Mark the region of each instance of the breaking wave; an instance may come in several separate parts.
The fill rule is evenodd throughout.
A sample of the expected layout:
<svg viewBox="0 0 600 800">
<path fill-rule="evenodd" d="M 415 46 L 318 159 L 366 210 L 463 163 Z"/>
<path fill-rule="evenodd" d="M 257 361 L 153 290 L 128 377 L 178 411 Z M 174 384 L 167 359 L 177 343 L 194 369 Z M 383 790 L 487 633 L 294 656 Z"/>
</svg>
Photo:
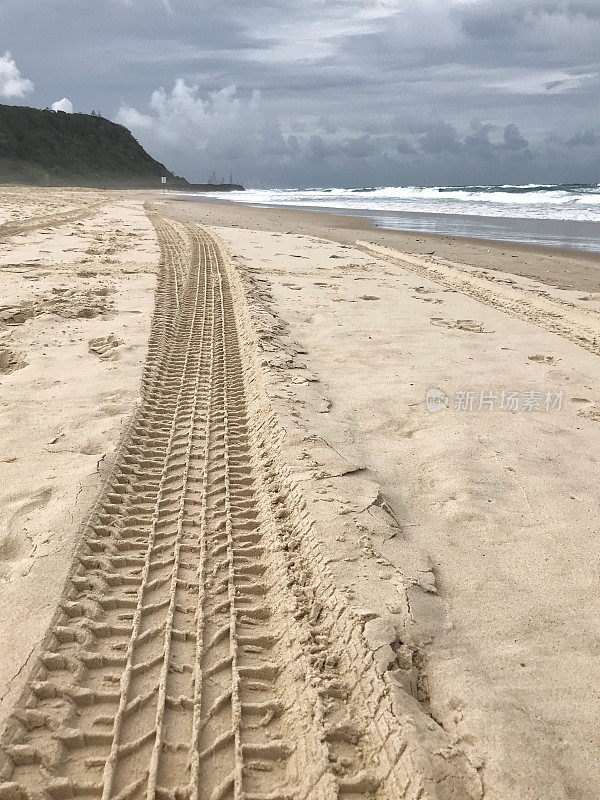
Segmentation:
<svg viewBox="0 0 600 800">
<path fill-rule="evenodd" d="M 524 185 L 470 186 L 321 188 L 303 189 L 250 189 L 244 192 L 210 193 L 214 197 L 257 205 L 326 208 L 337 208 L 348 212 L 366 210 L 372 211 L 407 212 L 515 218 L 584 221 L 600 222 L 600 184 L 528 184 Z"/>
</svg>

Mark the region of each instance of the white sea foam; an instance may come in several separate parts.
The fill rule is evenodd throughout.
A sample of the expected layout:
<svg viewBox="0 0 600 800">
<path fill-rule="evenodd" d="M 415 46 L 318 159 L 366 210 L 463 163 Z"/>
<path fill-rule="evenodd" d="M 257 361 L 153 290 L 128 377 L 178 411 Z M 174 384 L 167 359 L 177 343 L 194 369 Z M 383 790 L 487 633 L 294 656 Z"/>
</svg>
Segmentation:
<svg viewBox="0 0 600 800">
<path fill-rule="evenodd" d="M 211 197 L 258 205 L 308 207 L 339 209 L 344 211 L 409 212 L 532 219 L 600 222 L 600 185 L 545 185 L 529 184 L 524 186 L 416 187 L 382 187 L 359 189 L 331 188 L 299 189 L 250 189 L 244 192 L 211 193 Z"/>
</svg>

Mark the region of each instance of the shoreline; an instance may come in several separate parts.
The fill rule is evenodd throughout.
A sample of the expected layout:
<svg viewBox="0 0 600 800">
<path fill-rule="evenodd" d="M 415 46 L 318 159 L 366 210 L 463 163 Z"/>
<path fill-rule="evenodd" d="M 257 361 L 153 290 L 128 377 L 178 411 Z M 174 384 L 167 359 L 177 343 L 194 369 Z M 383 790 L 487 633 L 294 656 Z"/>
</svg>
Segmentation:
<svg viewBox="0 0 600 800">
<path fill-rule="evenodd" d="M 247 216 L 232 225 L 212 228 L 223 241 L 247 289 L 262 341 L 261 360 L 277 419 L 284 429 L 284 454 L 302 491 L 336 584 L 356 609 L 374 618 L 365 631 L 385 668 L 401 679 L 411 700 L 459 744 L 481 776 L 486 800 L 579 800 L 598 795 L 597 755 L 593 737 L 598 723 L 598 705 L 578 702 L 596 682 L 592 612 L 597 592 L 591 568 L 597 550 L 592 530 L 597 508 L 594 466 L 598 439 L 597 350 L 583 344 L 597 342 L 599 292 L 582 305 L 573 291 L 548 291 L 539 283 L 471 267 L 317 238 L 308 219 L 281 232 L 246 229 Z M 532 414 L 524 407 L 508 414 L 500 409 L 460 410 L 455 399 L 468 390 L 480 397 L 510 392 L 561 392 L 561 408 Z M 434 386 L 451 398 L 447 411 L 431 414 L 424 400 Z M 571 677 L 568 686 L 560 680 L 566 668 Z"/>
<path fill-rule="evenodd" d="M 471 241 L 504 245 L 522 245 L 542 248 L 546 250 L 597 255 L 600 259 L 600 220 L 596 222 L 584 220 L 559 220 L 510 216 L 468 215 L 459 213 L 447 214 L 436 212 L 407 211 L 403 210 L 349 209 L 339 206 L 324 207 L 305 205 L 281 205 L 239 202 L 225 198 L 213 198 L 182 193 L 182 197 L 192 198 L 188 202 L 214 202 L 258 209 L 285 209 L 293 211 L 322 214 L 329 216 L 360 218 L 375 230 L 398 231 L 418 235 L 451 237 Z M 517 229 L 522 231 L 524 236 L 529 235 L 531 242 L 510 236 Z M 497 229 L 498 236 L 486 236 L 485 232 Z M 483 235 L 469 235 L 468 230 L 474 231 L 483 230 Z M 594 248 L 584 247 L 592 241 L 598 243 Z M 555 233 L 562 230 L 564 235 L 560 236 Z M 557 244 L 547 243 L 553 238 Z M 583 246 L 576 246 L 575 242 L 580 242 Z M 433 226 L 440 229 L 429 230 Z"/>
<path fill-rule="evenodd" d="M 291 230 L 352 246 L 357 239 L 367 239 L 371 243 L 422 256 L 434 255 L 452 261 L 533 279 L 560 289 L 573 289 L 583 292 L 597 292 L 600 286 L 600 254 L 589 252 L 511 242 L 376 228 L 363 216 L 336 215 L 315 211 L 303 211 L 281 207 L 261 207 L 214 199 L 190 200 L 175 196 L 170 197 L 156 194 L 152 200 L 182 219 L 201 218 L 205 224 L 226 227 L 243 227 L 259 230 L 285 233 Z"/>
<path fill-rule="evenodd" d="M 3 277 L 13 309 L 1 334 L 9 355 L 3 376 L 5 445 L 0 461 L 5 480 L 0 590 L 4 599 L 5 662 L 0 677 L 0 725 L 35 669 L 49 618 L 64 595 L 63 584 L 101 481 L 117 463 L 139 477 L 146 504 L 147 477 L 128 462 L 156 449 L 153 427 L 144 416 L 140 442 L 121 463 L 118 441 L 141 397 L 138 382 L 146 354 L 165 352 L 157 343 L 173 335 L 181 290 L 189 297 L 196 282 L 187 280 L 194 257 L 193 236 L 210 236 L 234 285 L 232 341 L 238 341 L 253 368 L 242 384 L 253 402 L 247 421 L 251 441 L 274 457 L 262 485 L 278 490 L 289 477 L 310 525 L 308 566 L 313 569 L 315 552 L 326 553 L 331 590 L 352 615 L 361 649 L 341 670 L 367 659 L 393 690 L 394 713 L 409 736 L 415 780 L 426 781 L 436 767 L 435 785 L 458 786 L 451 796 L 482 800 L 583 800 L 600 795 L 597 746 L 598 704 L 581 702 L 599 681 L 596 653 L 597 453 L 600 446 L 600 398 L 596 376 L 600 342 L 600 296 L 597 264 L 566 254 L 371 229 L 363 219 L 217 203 L 176 203 L 156 193 L 69 194 L 52 190 L 30 194 L 6 193 L 12 213 L 3 244 Z M 112 493 L 104 496 L 101 528 L 110 539 L 124 520 L 137 533 L 132 545 L 143 547 L 150 520 Z M 94 604 L 104 584 L 78 582 L 73 597 Z M 448 406 L 433 414 L 425 399 L 433 387 L 447 395 Z M 122 614 L 111 584 L 102 614 Z M 549 288 L 565 282 L 593 285 L 594 292 Z M 469 394 L 487 400 L 462 408 L 456 399 Z M 32 424 L 22 425 L 22 413 L 35 402 Z M 361 735 L 370 748 L 378 743 L 362 725 Z M 96 528 L 92 528 L 92 553 L 101 552 Z M 76 749 L 68 769 L 84 769 Z M 522 405 L 502 408 L 506 392 Z M 187 339 L 169 351 L 179 360 Z M 539 273 L 537 281 L 517 276 L 518 271 Z M 339 653 L 337 637 L 326 652 Z M 120 520 L 109 532 L 107 517 Z"/>
</svg>

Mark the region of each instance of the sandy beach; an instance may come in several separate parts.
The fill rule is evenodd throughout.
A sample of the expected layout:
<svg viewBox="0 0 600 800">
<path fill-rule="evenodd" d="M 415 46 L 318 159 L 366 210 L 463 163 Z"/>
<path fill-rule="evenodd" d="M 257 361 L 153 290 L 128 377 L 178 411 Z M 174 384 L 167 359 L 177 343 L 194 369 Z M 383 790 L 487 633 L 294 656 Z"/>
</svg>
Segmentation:
<svg viewBox="0 0 600 800">
<path fill-rule="evenodd" d="M 202 638 L 180 634 L 200 616 L 209 622 L 204 642 L 220 643 L 218 577 L 255 626 L 253 650 L 247 629 L 235 634 L 236 611 L 229 618 L 232 652 L 204 654 L 211 670 L 232 669 L 230 683 L 206 688 L 212 707 L 198 706 L 206 752 L 225 736 L 212 722 L 241 685 L 239 757 L 256 782 L 256 796 L 521 800 L 586 800 L 600 795 L 598 623 L 598 476 L 600 444 L 600 257 L 593 254 L 375 229 L 358 217 L 192 202 L 155 193 L 2 188 L 0 235 L 1 508 L 0 559 L 0 721 L 5 728 L 5 759 L 0 772 L 0 797 L 18 798 L 38 780 L 31 765 L 40 763 L 67 798 L 84 785 L 125 790 L 141 764 L 158 759 L 143 732 L 162 701 L 165 760 L 196 716 L 179 699 Z M 193 526 L 201 517 L 216 546 L 197 555 L 208 589 L 195 617 L 189 607 L 199 532 Z M 98 720 L 123 716 L 121 736 L 137 742 L 143 755 L 86 727 L 93 711 Z M 138 579 L 169 594 L 133 604 Z M 154 777 L 169 789 L 180 769 L 174 756 Z M 173 540 L 185 577 L 160 559 Z M 164 650 L 150 650 L 153 626 L 172 634 Z M 145 651 L 134 664 L 129 636 L 143 636 Z M 245 530 L 249 538 L 236 546 L 230 530 Z M 145 546 L 145 530 L 168 537 Z M 256 608 L 250 594 L 243 572 L 255 582 Z M 220 563 L 220 533 L 229 535 Z"/>
<path fill-rule="evenodd" d="M 139 396 L 139 384 L 151 320 L 158 249 L 141 203 L 132 196 L 77 190 L 2 190 L 2 208 L 6 220 L 0 230 L 0 270 L 3 292 L 0 329 L 0 379 L 2 383 L 2 451 L 0 455 L 2 478 L 1 611 L 0 646 L 4 655 L 0 663 L 1 707 L 4 718 L 21 690 L 33 652 L 44 635 L 55 610 L 71 561 L 78 533 L 101 486 L 116 447 Z"/>
</svg>

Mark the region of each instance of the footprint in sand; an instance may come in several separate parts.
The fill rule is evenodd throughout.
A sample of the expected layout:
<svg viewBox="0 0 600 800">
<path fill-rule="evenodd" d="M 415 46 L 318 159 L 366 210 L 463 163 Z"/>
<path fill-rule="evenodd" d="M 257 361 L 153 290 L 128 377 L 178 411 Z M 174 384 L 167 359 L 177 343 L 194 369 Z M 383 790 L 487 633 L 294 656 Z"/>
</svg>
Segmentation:
<svg viewBox="0 0 600 800">
<path fill-rule="evenodd" d="M 528 360 L 538 363 L 546 364 L 548 365 L 552 365 L 556 364 L 556 360 L 554 356 L 539 354 L 536 354 L 528 356 Z"/>
<path fill-rule="evenodd" d="M 31 557 L 35 546 L 27 530 L 27 523 L 31 514 L 35 511 L 45 507 L 50 500 L 52 492 L 51 487 L 43 487 L 31 494 L 22 494 L 16 495 L 6 501 L 4 508 L 6 515 L 0 526 L 0 578 L 6 579 L 10 577 L 18 563 Z"/>
<path fill-rule="evenodd" d="M 32 304 L 25 304 L 18 306 L 14 306 L 4 307 L 0 309 L 0 322 L 11 326 L 23 324 L 25 322 L 29 319 L 35 316 L 35 310 Z"/>
<path fill-rule="evenodd" d="M 436 290 L 427 288 L 423 286 L 416 286 L 418 287 L 414 287 L 414 291 L 418 294 L 434 294 Z"/>
<path fill-rule="evenodd" d="M 132 411 L 132 407 L 130 402 L 126 402 L 124 398 L 127 396 L 127 390 L 103 393 L 99 398 L 98 409 L 100 416 L 114 416 Z"/>
<path fill-rule="evenodd" d="M 124 342 L 112 334 L 107 336 L 90 339 L 88 343 L 88 348 L 89 352 L 94 353 L 104 360 L 115 360 L 118 356 L 116 349 Z"/>
<path fill-rule="evenodd" d="M 438 298 L 420 296 L 416 295 L 412 295 L 411 298 L 419 300 L 425 302 L 431 303 L 438 304 L 442 303 L 442 300 Z"/>
<path fill-rule="evenodd" d="M 595 407 L 591 408 L 578 410 L 577 414 L 578 416 L 589 419 L 593 421 L 600 422 L 600 408 Z"/>
<path fill-rule="evenodd" d="M 450 328 L 454 327 L 454 323 L 441 317 L 430 317 L 430 324 L 440 327 L 446 327 Z"/>
<path fill-rule="evenodd" d="M 118 403 L 105 403 L 99 407 L 100 416 L 112 417 L 125 414 L 131 411 L 131 407 L 130 404 L 122 403 Z"/>
<path fill-rule="evenodd" d="M 476 333 L 492 333 L 493 331 L 484 330 L 483 323 L 481 323 L 471 319 L 448 320 L 441 317 L 432 317 L 430 320 L 430 324 L 442 327 L 461 330 Z"/>
<path fill-rule="evenodd" d="M 320 288 L 328 288 L 332 290 L 333 291 L 339 291 L 340 287 L 337 285 L 330 283 L 322 283 L 318 282 L 320 283 L 314 283 L 313 285 Z"/>
<path fill-rule="evenodd" d="M 86 455 L 100 455 L 106 453 L 106 444 L 101 436 L 92 436 L 80 443 L 78 445 L 76 452 Z"/>
<path fill-rule="evenodd" d="M 464 320 L 457 320 L 454 326 L 456 328 L 467 331 L 479 333 L 488 332 L 492 331 L 484 331 L 483 324 L 471 319 L 466 319 Z"/>
<path fill-rule="evenodd" d="M 29 364 L 17 352 L 5 347 L 0 347 L 0 375 L 6 375 L 23 368 Z"/>
</svg>

